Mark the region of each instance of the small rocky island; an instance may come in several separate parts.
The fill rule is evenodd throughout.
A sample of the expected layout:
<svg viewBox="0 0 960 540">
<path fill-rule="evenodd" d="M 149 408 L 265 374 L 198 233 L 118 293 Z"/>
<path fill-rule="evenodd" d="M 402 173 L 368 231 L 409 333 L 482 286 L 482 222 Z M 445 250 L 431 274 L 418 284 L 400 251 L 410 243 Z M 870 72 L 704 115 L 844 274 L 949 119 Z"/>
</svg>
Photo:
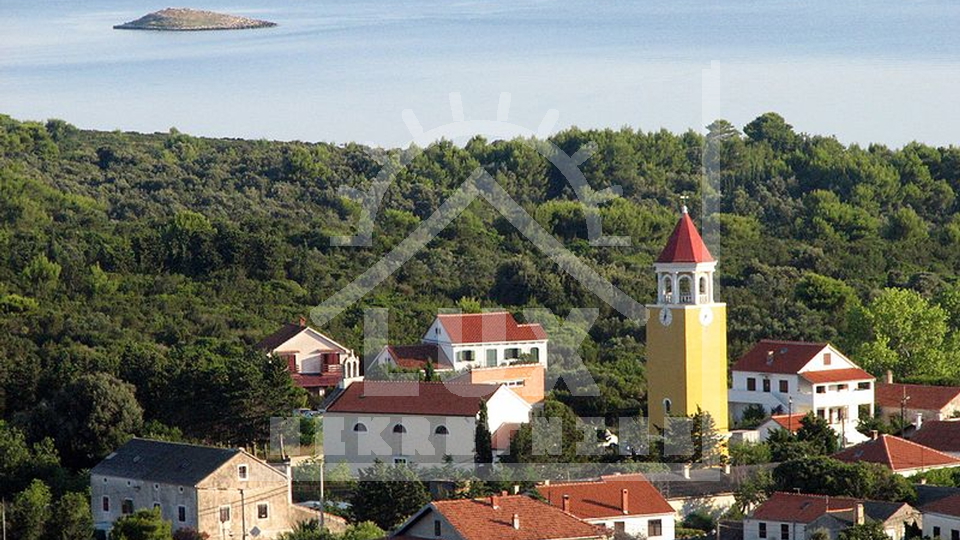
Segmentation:
<svg viewBox="0 0 960 540">
<path fill-rule="evenodd" d="M 113 26 L 114 29 L 132 30 L 185 31 L 231 30 L 274 27 L 276 23 L 207 11 L 184 8 L 167 8 L 144 16 L 136 20 Z"/>
</svg>

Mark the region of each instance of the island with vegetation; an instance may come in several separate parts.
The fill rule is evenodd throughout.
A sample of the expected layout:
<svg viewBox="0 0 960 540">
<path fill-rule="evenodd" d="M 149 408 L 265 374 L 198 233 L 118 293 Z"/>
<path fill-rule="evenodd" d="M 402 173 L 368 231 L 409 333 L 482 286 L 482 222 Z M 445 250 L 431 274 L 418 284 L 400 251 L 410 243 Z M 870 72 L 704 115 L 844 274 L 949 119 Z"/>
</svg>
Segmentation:
<svg viewBox="0 0 960 540">
<path fill-rule="evenodd" d="M 136 20 L 114 26 L 115 29 L 134 30 L 180 31 L 230 30 L 274 27 L 277 23 L 208 11 L 183 8 L 167 8 L 156 12 L 148 14 Z"/>
</svg>

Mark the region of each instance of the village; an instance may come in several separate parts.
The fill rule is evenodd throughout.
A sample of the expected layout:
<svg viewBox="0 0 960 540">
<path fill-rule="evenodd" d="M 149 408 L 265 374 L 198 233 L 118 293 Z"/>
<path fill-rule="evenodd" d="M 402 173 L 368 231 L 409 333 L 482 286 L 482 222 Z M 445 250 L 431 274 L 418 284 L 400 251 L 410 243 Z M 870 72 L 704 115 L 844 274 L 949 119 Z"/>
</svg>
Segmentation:
<svg viewBox="0 0 960 540">
<path fill-rule="evenodd" d="M 960 540 L 960 490 L 927 484 L 929 474 L 960 472 L 960 387 L 899 383 L 890 372 L 879 378 L 859 367 L 832 344 L 762 339 L 734 362 L 727 362 L 727 307 L 715 294 L 715 261 L 685 207 L 673 232 L 655 264 L 656 302 L 647 307 L 647 415 L 629 435 L 624 423 L 586 446 L 611 468 L 588 475 L 563 459 L 563 451 L 542 450 L 565 472 L 552 478 L 482 477 L 494 470 L 518 472 L 518 455 L 532 433 L 534 450 L 545 425 L 564 436 L 567 426 L 548 423 L 550 336 L 539 323 L 519 323 L 511 312 L 441 313 L 425 330 L 419 343 L 386 344 L 368 365 L 355 353 L 301 319 L 264 338 L 258 347 L 285 364 L 295 384 L 309 392 L 316 406 L 299 414 L 322 418 L 322 435 L 306 456 L 295 455 L 293 440 L 281 441 L 279 457 L 240 448 L 217 448 L 136 438 L 116 449 L 90 471 L 91 504 L 96 529 L 108 532 L 116 521 L 141 509 L 156 509 L 175 529 L 192 529 L 211 538 L 276 538 L 317 520 L 332 531 L 343 531 L 348 525 L 327 502 L 320 473 L 320 501 L 294 500 L 297 463 L 320 463 L 320 471 L 336 469 L 363 483 L 376 470 L 469 470 L 478 474 L 472 486 L 441 478 L 425 479 L 432 498 L 385 533 L 395 539 L 513 539 L 517 540 L 721 538 L 731 540 L 903 540 L 920 538 Z M 871 488 L 836 487 L 859 482 L 855 470 L 871 478 Z M 775 455 L 751 460 L 749 453 L 764 448 Z M 668 452 L 678 433 L 681 439 L 675 446 L 689 451 Z M 632 458 L 659 453 L 660 462 Z"/>
</svg>

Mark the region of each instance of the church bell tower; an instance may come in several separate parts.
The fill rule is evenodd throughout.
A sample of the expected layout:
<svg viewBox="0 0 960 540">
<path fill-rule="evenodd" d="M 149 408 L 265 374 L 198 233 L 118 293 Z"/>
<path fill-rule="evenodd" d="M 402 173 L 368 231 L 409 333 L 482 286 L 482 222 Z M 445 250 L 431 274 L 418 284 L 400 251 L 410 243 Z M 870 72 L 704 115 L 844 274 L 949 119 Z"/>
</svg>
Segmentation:
<svg viewBox="0 0 960 540">
<path fill-rule="evenodd" d="M 726 304 L 714 301 L 714 273 L 717 262 L 712 258 L 684 205 L 681 217 L 667 243 L 654 265 L 657 281 L 657 302 L 648 306 L 647 346 L 648 414 L 650 425 L 663 428 L 665 417 L 696 414 L 698 406 L 712 416 L 719 432 L 727 432 L 728 426 Z"/>
</svg>

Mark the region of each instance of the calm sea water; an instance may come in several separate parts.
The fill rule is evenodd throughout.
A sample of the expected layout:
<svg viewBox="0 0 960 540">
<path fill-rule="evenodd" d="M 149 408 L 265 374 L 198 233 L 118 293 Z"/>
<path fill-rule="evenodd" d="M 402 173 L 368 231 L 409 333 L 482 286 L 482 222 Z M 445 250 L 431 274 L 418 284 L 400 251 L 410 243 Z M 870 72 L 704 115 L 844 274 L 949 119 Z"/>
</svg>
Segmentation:
<svg viewBox="0 0 960 540">
<path fill-rule="evenodd" d="M 388 146 L 408 143 L 412 115 L 426 132 L 463 118 L 465 131 L 489 131 L 480 121 L 497 119 L 499 94 L 510 92 L 509 123 L 535 131 L 549 110 L 558 112 L 554 130 L 569 126 L 698 129 L 720 116 L 741 125 L 767 110 L 780 111 L 798 130 L 836 135 L 845 142 L 901 144 L 914 139 L 936 144 L 960 144 L 960 108 L 955 104 L 960 82 L 960 4 L 948 0 L 914 1 L 675 0 L 652 2 L 597 0 L 204 0 L 195 7 L 267 19 L 280 23 L 277 28 L 236 32 L 161 33 L 112 30 L 111 26 L 168 6 L 136 0 L 0 0 L 0 112 L 24 119 L 62 118 L 84 128 L 162 131 L 172 127 L 195 134 L 254 138 L 368 142 Z M 463 113 L 451 109 L 450 92 L 459 92 Z"/>
</svg>

